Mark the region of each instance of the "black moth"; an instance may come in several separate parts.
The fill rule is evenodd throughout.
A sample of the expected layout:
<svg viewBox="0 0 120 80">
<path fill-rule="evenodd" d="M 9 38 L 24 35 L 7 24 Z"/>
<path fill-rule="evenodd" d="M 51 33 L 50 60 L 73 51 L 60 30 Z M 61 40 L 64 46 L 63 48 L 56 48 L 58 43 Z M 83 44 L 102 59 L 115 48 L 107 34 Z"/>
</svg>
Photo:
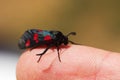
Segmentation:
<svg viewBox="0 0 120 80">
<path fill-rule="evenodd" d="M 49 49 L 54 46 L 57 48 L 58 56 L 60 63 L 61 61 L 59 51 L 59 46 L 63 44 L 63 45 L 67 45 L 69 42 L 73 44 L 77 44 L 73 42 L 68 39 L 68 36 L 71 35 L 76 35 L 76 34 L 75 32 L 71 32 L 67 35 L 63 35 L 63 33 L 59 31 L 51 31 L 43 30 L 35 29 L 31 29 L 26 31 L 25 32 L 21 37 L 19 40 L 18 45 L 20 49 L 24 49 L 31 48 L 31 50 L 37 47 L 45 45 L 47 46 L 45 50 L 41 53 L 39 54 L 35 54 L 38 56 L 40 56 L 37 62 L 39 62 L 41 58 L 47 51 Z"/>
</svg>

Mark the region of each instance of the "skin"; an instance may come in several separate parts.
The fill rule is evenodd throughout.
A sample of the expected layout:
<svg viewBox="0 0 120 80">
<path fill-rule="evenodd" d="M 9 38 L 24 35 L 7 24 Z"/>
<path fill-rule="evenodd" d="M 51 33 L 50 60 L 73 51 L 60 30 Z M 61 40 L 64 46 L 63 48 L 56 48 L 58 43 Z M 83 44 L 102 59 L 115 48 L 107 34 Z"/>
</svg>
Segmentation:
<svg viewBox="0 0 120 80">
<path fill-rule="evenodd" d="M 26 50 L 21 56 L 19 60 L 17 65 L 16 72 L 17 80 L 120 80 L 120 54 L 118 53 L 107 51 L 91 47 L 78 45 L 71 45 L 66 47 L 64 45 L 60 50 L 60 52 L 61 62 L 59 62 L 57 54 L 57 50 L 55 48 L 49 49 L 45 55 L 43 55 L 39 63 L 37 63 L 39 56 L 37 56 L 35 55 L 43 52 L 45 48 L 37 48 L 30 51 L 31 50 Z"/>
</svg>

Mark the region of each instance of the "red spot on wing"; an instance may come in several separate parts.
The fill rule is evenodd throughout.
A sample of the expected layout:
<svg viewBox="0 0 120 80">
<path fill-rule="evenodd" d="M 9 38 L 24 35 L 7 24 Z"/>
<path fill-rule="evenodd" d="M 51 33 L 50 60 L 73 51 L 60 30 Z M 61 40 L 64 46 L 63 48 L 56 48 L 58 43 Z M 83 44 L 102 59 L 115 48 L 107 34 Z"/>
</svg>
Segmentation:
<svg viewBox="0 0 120 80">
<path fill-rule="evenodd" d="M 34 39 L 37 44 L 39 42 L 38 38 L 38 34 L 36 32 L 33 37 L 33 41 Z"/>
<path fill-rule="evenodd" d="M 30 42 L 29 38 L 26 42 L 25 46 L 28 47 L 30 46 Z"/>
<path fill-rule="evenodd" d="M 50 35 L 46 35 L 44 38 L 44 40 L 51 40 L 51 36 Z"/>
<path fill-rule="evenodd" d="M 38 34 L 36 32 L 33 37 L 34 40 L 38 40 Z"/>
</svg>

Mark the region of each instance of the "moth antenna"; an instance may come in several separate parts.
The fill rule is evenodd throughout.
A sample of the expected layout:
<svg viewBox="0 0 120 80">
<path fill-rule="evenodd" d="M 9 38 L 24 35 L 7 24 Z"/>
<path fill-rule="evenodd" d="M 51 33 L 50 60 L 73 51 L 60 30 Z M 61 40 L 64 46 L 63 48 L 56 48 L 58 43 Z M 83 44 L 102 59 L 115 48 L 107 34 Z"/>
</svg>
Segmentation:
<svg viewBox="0 0 120 80">
<path fill-rule="evenodd" d="M 67 36 L 67 37 L 71 35 L 76 35 L 76 32 L 71 32 L 65 36 Z"/>
</svg>

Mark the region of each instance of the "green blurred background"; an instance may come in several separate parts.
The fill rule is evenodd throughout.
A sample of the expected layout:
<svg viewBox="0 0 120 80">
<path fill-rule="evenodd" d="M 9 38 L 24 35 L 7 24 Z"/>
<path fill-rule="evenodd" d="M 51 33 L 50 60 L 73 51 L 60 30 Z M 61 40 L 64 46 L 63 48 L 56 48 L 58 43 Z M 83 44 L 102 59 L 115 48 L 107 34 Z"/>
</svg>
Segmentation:
<svg viewBox="0 0 120 80">
<path fill-rule="evenodd" d="M 17 46 L 17 44 L 18 40 L 25 30 L 33 28 L 36 28 L 50 30 L 59 30 L 66 34 L 72 31 L 78 32 L 76 36 L 71 36 L 70 39 L 76 42 L 86 45 L 113 51 L 118 52 L 120 52 L 120 0 L 0 0 L 0 49 L 3 50 L 11 51 L 15 51 L 19 50 Z"/>
</svg>

